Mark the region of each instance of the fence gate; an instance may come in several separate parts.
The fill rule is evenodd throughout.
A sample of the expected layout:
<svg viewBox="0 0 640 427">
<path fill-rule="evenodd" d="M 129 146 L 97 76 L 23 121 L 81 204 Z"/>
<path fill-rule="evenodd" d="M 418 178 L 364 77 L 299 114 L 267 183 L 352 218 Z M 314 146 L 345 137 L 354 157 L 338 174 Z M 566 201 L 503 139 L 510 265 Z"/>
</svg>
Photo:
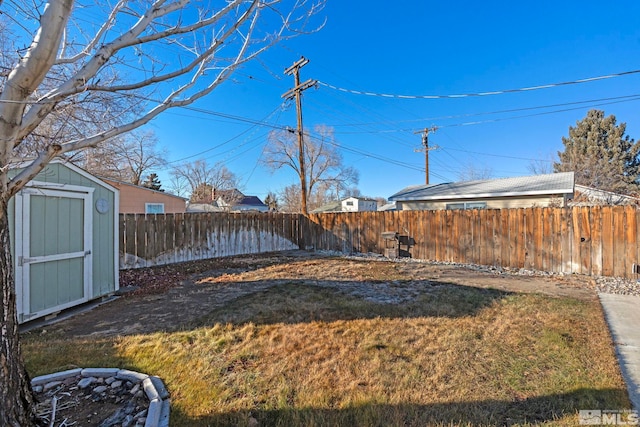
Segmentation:
<svg viewBox="0 0 640 427">
<path fill-rule="evenodd" d="M 57 190 L 34 188 L 25 188 L 16 198 L 16 238 L 15 246 L 16 267 L 16 284 L 18 315 L 21 321 L 53 313 L 89 300 L 91 295 L 92 259 L 91 255 L 92 241 L 92 189 L 88 187 L 86 192 Z"/>
</svg>

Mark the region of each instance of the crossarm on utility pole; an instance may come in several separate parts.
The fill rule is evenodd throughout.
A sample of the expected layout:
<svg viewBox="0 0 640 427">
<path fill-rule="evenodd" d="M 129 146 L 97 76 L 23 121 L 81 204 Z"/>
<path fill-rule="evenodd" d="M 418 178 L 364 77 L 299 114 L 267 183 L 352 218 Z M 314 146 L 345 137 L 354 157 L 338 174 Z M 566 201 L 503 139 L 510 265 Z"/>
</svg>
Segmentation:
<svg viewBox="0 0 640 427">
<path fill-rule="evenodd" d="M 419 152 L 425 152 L 425 184 L 428 185 L 429 183 L 429 153 L 431 150 L 435 150 L 439 148 L 438 146 L 429 147 L 428 138 L 429 132 L 434 132 L 438 129 L 434 126 L 431 128 L 426 128 L 422 131 L 414 133 L 422 133 L 422 148 L 414 151 Z"/>
</svg>

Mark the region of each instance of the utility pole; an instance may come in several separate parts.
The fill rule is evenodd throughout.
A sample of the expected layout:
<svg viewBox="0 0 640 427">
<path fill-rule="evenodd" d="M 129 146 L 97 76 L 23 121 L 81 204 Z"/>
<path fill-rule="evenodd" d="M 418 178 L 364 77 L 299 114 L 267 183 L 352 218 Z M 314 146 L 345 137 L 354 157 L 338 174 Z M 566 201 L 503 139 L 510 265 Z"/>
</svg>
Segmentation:
<svg viewBox="0 0 640 427">
<path fill-rule="evenodd" d="M 308 63 L 308 59 L 302 57 L 297 61 L 284 71 L 285 75 L 294 75 L 294 87 L 281 96 L 282 98 L 289 99 L 295 98 L 296 102 L 297 120 L 297 129 L 299 152 L 299 171 L 301 187 L 301 204 L 303 215 L 308 215 L 307 200 L 307 192 L 306 173 L 304 151 L 304 139 L 302 113 L 302 103 L 301 96 L 303 91 L 316 85 L 318 81 L 310 79 L 300 84 L 300 78 L 299 73 L 300 69 Z"/>
<path fill-rule="evenodd" d="M 425 152 L 425 184 L 428 185 L 429 183 L 429 153 L 431 150 L 435 150 L 440 147 L 436 145 L 429 148 L 428 139 L 429 132 L 434 132 L 438 129 L 435 126 L 431 128 L 426 128 L 420 132 L 414 132 L 417 133 L 422 133 L 422 148 L 414 150 L 417 152 Z"/>
</svg>

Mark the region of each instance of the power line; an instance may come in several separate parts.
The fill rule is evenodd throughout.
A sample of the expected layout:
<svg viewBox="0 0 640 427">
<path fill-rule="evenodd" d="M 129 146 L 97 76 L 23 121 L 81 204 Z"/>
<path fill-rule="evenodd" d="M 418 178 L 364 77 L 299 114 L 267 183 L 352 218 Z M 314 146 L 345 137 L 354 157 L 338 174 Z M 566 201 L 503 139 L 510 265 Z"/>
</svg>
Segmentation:
<svg viewBox="0 0 640 427">
<path fill-rule="evenodd" d="M 522 115 L 500 118 L 453 124 L 438 126 L 440 128 L 445 128 L 466 126 L 498 122 L 517 119 L 541 116 L 546 115 L 559 113 L 578 110 L 584 108 L 583 106 L 581 107 L 576 107 L 531 114 Z M 609 102 L 604 102 L 590 105 L 590 107 L 594 107 L 599 106 L 616 104 L 626 102 L 636 101 L 640 100 L 640 97 L 636 97 L 634 98 Z"/>
<path fill-rule="evenodd" d="M 412 119 L 398 120 L 392 123 L 406 123 L 454 119 L 468 117 L 482 116 L 527 111 L 576 105 L 584 104 L 588 104 L 596 102 L 625 100 L 634 101 L 640 99 L 640 94 L 609 97 L 589 100 L 577 101 L 545 105 L 498 110 L 486 112 L 468 113 L 463 114 L 440 116 Z M 376 125 L 380 122 L 364 122 L 362 123 L 336 124 L 330 126 L 333 127 L 360 127 L 370 125 Z"/>
<path fill-rule="evenodd" d="M 336 142 L 329 140 L 323 140 L 313 135 L 307 134 L 306 136 L 310 138 L 315 140 L 320 141 L 331 144 L 340 149 L 371 158 L 406 168 L 421 172 L 425 172 L 425 169 L 421 167 L 415 165 L 379 155 L 362 150 L 345 146 Z"/>
<path fill-rule="evenodd" d="M 275 113 L 281 109 L 282 104 L 268 114 L 265 118 L 259 121 L 239 117 L 221 113 L 219 113 L 202 109 L 193 107 L 180 107 L 205 114 L 208 114 L 218 116 L 224 116 L 230 119 L 236 119 L 253 124 L 254 125 L 246 129 L 237 135 L 215 146 L 192 155 L 168 162 L 166 163 L 170 164 L 177 163 L 191 158 L 196 157 L 214 150 L 231 142 L 250 132 L 255 126 L 264 126 L 282 130 L 286 127 L 274 125 L 264 122 Z"/>
<path fill-rule="evenodd" d="M 551 160 L 538 159 L 521 157 L 495 154 L 460 149 L 451 148 L 447 148 L 439 147 L 444 151 L 450 150 L 462 152 L 479 155 L 494 157 L 505 158 L 519 160 L 538 161 L 551 162 Z"/>
<path fill-rule="evenodd" d="M 579 107 L 567 108 L 543 112 L 505 117 L 490 119 L 465 122 L 441 125 L 437 125 L 437 129 L 476 125 L 533 117 L 579 110 L 586 107 L 584 105 Z M 405 128 L 403 129 L 386 129 L 374 131 L 340 131 L 335 134 L 351 134 L 374 133 L 383 134 L 387 133 L 410 132 L 420 132 L 422 128 Z M 605 105 L 609 105 L 627 102 L 640 101 L 640 95 L 632 95 L 628 96 L 611 98 L 603 98 L 603 100 L 611 99 L 618 100 L 609 102 L 601 102 L 588 105 L 588 107 L 596 107 Z M 536 108 L 535 106 L 530 108 L 516 109 L 513 111 L 524 111 Z M 477 113 L 469 115 L 481 115 L 496 114 L 498 113 Z M 565 104 L 558 104 L 559 106 L 566 105 L 573 105 L 577 103 L 569 103 Z M 547 107 L 538 107 L 542 109 Z"/>
<path fill-rule="evenodd" d="M 556 87 L 580 84 L 596 81 L 620 77 L 640 73 L 640 70 L 633 70 L 623 72 L 569 81 L 520 88 L 490 91 L 474 93 L 435 95 L 408 95 L 390 94 L 356 90 L 339 87 L 319 80 L 318 84 L 334 90 L 357 95 L 401 99 L 447 99 L 488 96 L 521 92 L 526 92 Z"/>
</svg>

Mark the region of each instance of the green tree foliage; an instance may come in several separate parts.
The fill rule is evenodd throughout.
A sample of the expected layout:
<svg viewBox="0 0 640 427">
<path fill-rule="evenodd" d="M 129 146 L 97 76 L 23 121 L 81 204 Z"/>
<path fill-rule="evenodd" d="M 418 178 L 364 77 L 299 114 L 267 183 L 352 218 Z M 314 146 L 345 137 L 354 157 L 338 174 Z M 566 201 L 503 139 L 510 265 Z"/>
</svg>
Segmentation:
<svg viewBox="0 0 640 427">
<path fill-rule="evenodd" d="M 264 203 L 268 206 L 269 210 L 270 211 L 274 212 L 278 211 L 278 202 L 277 195 L 270 191 L 264 201 Z"/>
<path fill-rule="evenodd" d="M 564 151 L 558 152 L 559 162 L 554 164 L 554 172 L 561 172 L 575 171 L 575 183 L 599 189 L 626 194 L 633 194 L 638 192 L 640 175 L 640 143 L 635 141 L 625 134 L 626 127 L 625 123 L 616 124 L 615 115 L 605 116 L 602 110 L 590 110 L 585 118 L 577 122 L 575 127 L 569 126 L 569 136 L 561 138 L 565 147 Z"/>
<path fill-rule="evenodd" d="M 164 189 L 161 189 L 161 183 L 159 178 L 157 174 L 155 173 L 151 173 L 143 183 L 142 186 L 153 190 L 164 192 Z"/>
</svg>

